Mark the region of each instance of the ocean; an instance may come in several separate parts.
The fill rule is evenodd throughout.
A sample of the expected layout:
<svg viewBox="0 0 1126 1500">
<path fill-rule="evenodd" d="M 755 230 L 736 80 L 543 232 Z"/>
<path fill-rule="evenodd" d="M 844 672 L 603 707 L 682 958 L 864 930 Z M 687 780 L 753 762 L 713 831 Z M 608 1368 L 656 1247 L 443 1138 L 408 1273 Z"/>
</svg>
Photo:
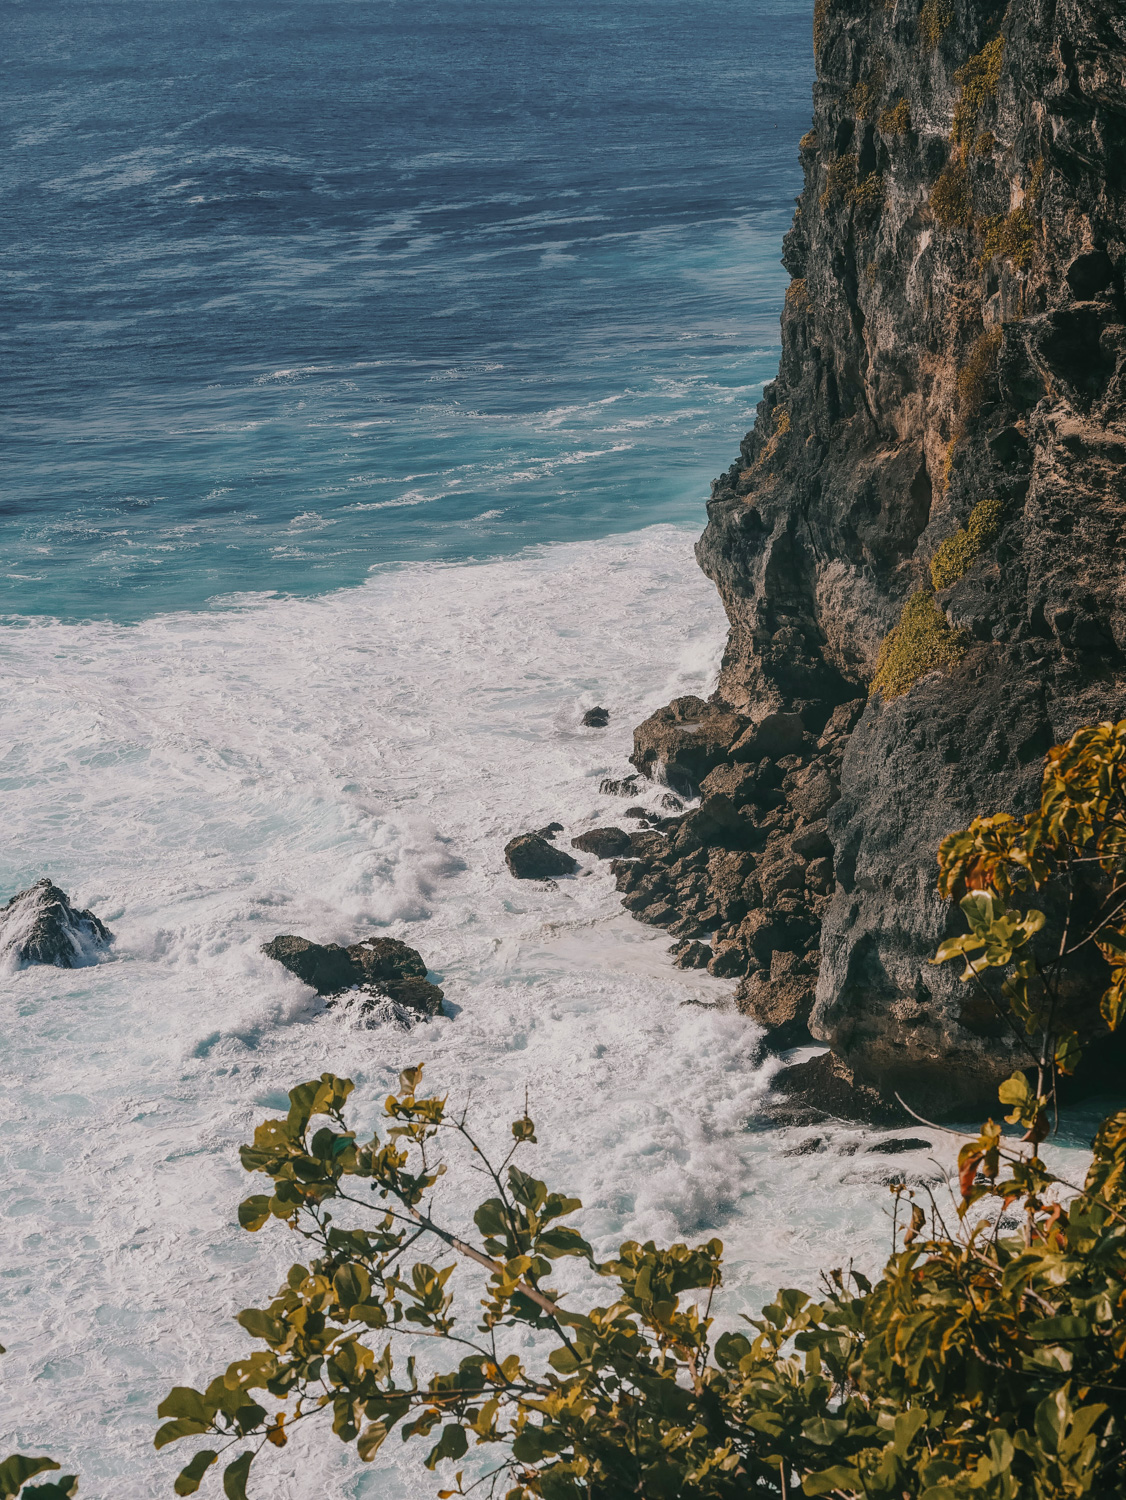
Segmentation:
<svg viewBox="0 0 1126 1500">
<path fill-rule="evenodd" d="M 0 1106 L 0 1428 L 19 1451 L 55 1453 L 89 1500 L 167 1495 L 187 1452 L 152 1450 L 156 1403 L 172 1384 L 202 1382 L 250 1347 L 232 1314 L 269 1297 L 295 1250 L 285 1233 L 239 1231 L 237 1146 L 295 1083 L 328 1069 L 353 1078 L 367 1119 L 400 1068 L 416 1062 L 496 1140 L 528 1099 L 541 1142 L 528 1166 L 585 1201 L 581 1224 L 603 1254 L 624 1238 L 723 1238 L 729 1265 L 719 1315 L 728 1322 L 831 1265 L 877 1267 L 890 1239 L 887 1160 L 866 1154 L 873 1132 L 840 1124 L 810 1132 L 759 1128 L 775 1061 L 728 1003 L 733 985 L 671 967 L 667 937 L 624 914 L 604 864 L 550 886 L 512 881 L 501 851 L 511 835 L 558 819 L 565 834 L 620 820 L 624 804 L 599 785 L 626 770 L 632 726 L 674 694 L 712 690 L 727 622 L 692 554 L 710 476 L 729 461 L 777 362 L 781 240 L 800 180 L 795 145 L 808 119 L 810 5 L 789 0 L 518 4 L 341 0 L 307 2 L 10 4 L 3 199 L 7 223 L 0 655 L 1 900 L 46 873 L 116 933 L 105 960 L 79 971 L 11 967 L 0 976 L 4 1052 Z M 259 950 L 280 931 L 336 942 L 389 934 L 417 946 L 447 993 L 446 1014 L 429 1024 L 365 1026 L 324 1004 Z M 268 1455 L 258 1489 L 281 1500 L 430 1497 L 441 1481 L 396 1442 L 367 1466 L 325 1434 Z M 936 1135 L 933 1151 L 896 1158 L 895 1171 L 935 1176 L 954 1152 Z M 475 1181 L 446 1182 L 448 1212 L 467 1223 Z M 579 724 L 595 702 L 611 711 L 606 731 Z"/>
</svg>

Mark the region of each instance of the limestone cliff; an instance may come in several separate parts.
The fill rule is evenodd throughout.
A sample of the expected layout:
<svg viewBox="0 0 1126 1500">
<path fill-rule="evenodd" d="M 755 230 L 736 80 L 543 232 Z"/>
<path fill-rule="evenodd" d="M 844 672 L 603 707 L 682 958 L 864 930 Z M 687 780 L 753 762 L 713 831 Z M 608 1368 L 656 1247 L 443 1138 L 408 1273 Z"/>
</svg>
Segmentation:
<svg viewBox="0 0 1126 1500">
<path fill-rule="evenodd" d="M 741 1004 L 762 1019 L 778 1014 L 807 1023 L 856 1079 L 949 1112 L 976 1105 L 1011 1066 L 1003 1043 L 977 1022 L 954 975 L 926 963 L 951 918 L 934 893 L 935 847 L 980 811 L 1023 810 L 1038 784 L 1043 752 L 1083 721 L 1126 715 L 1126 11 L 1119 0 L 817 0 L 813 127 L 800 144 L 806 182 L 783 255 L 792 279 L 782 320 L 783 359 L 736 461 L 714 485 L 698 561 L 718 587 L 731 625 L 716 701 L 673 704 L 638 730 L 635 764 L 705 788 L 701 810 L 667 824 L 647 863 L 619 871 L 628 905 L 685 939 L 680 958 L 741 978 Z M 713 932 L 711 952 L 692 939 Z"/>
</svg>

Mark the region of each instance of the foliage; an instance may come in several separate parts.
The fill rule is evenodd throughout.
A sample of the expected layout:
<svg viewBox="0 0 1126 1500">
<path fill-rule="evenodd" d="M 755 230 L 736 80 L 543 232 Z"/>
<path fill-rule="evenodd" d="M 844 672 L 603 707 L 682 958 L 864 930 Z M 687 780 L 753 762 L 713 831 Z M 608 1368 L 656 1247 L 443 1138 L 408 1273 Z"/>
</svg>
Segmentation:
<svg viewBox="0 0 1126 1500">
<path fill-rule="evenodd" d="M 983 237 L 982 262 L 986 263 L 995 257 L 1008 258 L 1019 269 L 1027 269 L 1035 255 L 1040 224 L 1022 203 L 1006 216 L 988 217 L 982 220 L 979 227 Z"/>
<path fill-rule="evenodd" d="M 288 1116 L 260 1124 L 242 1162 L 271 1183 L 239 1206 L 239 1222 L 251 1233 L 277 1219 L 310 1247 L 267 1307 L 244 1310 L 237 1321 L 262 1346 L 200 1390 L 178 1386 L 161 1405 L 157 1448 L 187 1438 L 209 1438 L 175 1480 L 176 1494 L 193 1494 L 221 1457 L 227 1500 L 245 1500 L 252 1465 L 302 1423 L 321 1419 L 369 1461 L 394 1432 L 428 1443 L 427 1468 L 475 1457 L 476 1480 L 460 1468 L 439 1497 L 504 1490 L 507 1500 L 708 1500 L 831 1495 L 844 1500 L 1042 1500 L 1123 1493 L 1126 1474 L 1126 1110 L 1103 1121 L 1082 1187 L 1055 1178 L 1040 1157 L 1055 1070 L 1073 1066 L 1078 1043 L 1058 1026 L 1067 1004 L 1058 976 L 1069 955 L 1093 944 L 1113 967 L 1102 1010 L 1113 1027 L 1126 1005 L 1126 721 L 1084 728 L 1048 754 L 1040 809 L 1022 821 L 995 814 L 944 841 L 939 857 L 941 894 L 961 899 L 971 931 L 942 945 L 935 962 L 964 957 L 968 977 L 1008 970 L 1000 1000 L 1042 1044 L 1036 1084 L 1018 1072 L 999 1090 L 1020 1139 L 990 1121 L 960 1152 L 956 1225 L 948 1229 L 937 1203 L 894 1183 L 893 1249 L 880 1281 L 831 1270 L 818 1299 L 787 1289 L 742 1331 L 712 1335 L 711 1301 L 722 1275 L 720 1242 L 665 1248 L 628 1242 L 605 1264 L 566 1219 L 582 1205 L 519 1169 L 514 1158 L 537 1143 L 528 1113 L 511 1124 L 512 1147 L 496 1166 L 445 1100 L 420 1093 L 422 1068 L 407 1069 L 383 1107 L 384 1134 L 361 1143 L 344 1115 L 353 1084 L 328 1074 L 292 1090 Z M 470 1241 L 439 1220 L 436 1187 L 447 1168 L 440 1141 L 461 1142 L 490 1182 Z M 1041 912 L 1012 907 L 1013 896 L 1095 875 L 1101 906 L 1068 900 L 1056 959 L 1041 967 L 1035 943 L 1051 927 Z M 576 1257 L 607 1284 L 608 1304 L 576 1312 L 547 1281 L 560 1257 Z M 481 1275 L 480 1322 L 470 1331 L 455 1317 L 451 1281 L 459 1260 Z M 423 1374 L 415 1352 L 424 1339 L 457 1363 Z M 448 1263 L 408 1262 L 417 1245 Z"/>
<path fill-rule="evenodd" d="M 882 206 L 885 195 L 885 184 L 882 175 L 871 173 L 855 185 L 849 194 L 850 201 L 862 214 L 872 214 Z"/>
<path fill-rule="evenodd" d="M 953 6 L 950 0 L 924 0 L 919 17 L 919 31 L 922 39 L 928 48 L 933 49 L 937 46 L 953 19 Z"/>
<path fill-rule="evenodd" d="M 936 181 L 929 197 L 930 206 L 938 223 L 947 230 L 961 227 L 969 227 L 973 221 L 973 205 L 971 185 L 965 166 L 960 159 L 948 165 Z"/>
<path fill-rule="evenodd" d="M 7 1500 L 18 1495 L 24 1500 L 68 1500 L 77 1493 L 77 1476 L 70 1475 L 42 1484 L 27 1486 L 27 1481 L 47 1472 L 59 1470 L 61 1466 L 55 1461 L 47 1457 L 31 1457 L 19 1454 L 14 1454 L 0 1462 L 0 1500 Z"/>
<path fill-rule="evenodd" d="M 1003 508 L 1000 500 L 988 497 L 977 504 L 971 513 L 965 528 L 961 528 L 942 542 L 931 561 L 930 572 L 933 588 L 938 591 L 950 586 L 964 576 L 973 562 L 996 538 L 999 533 Z"/>
<path fill-rule="evenodd" d="M 799 142 L 799 152 L 815 151 L 819 144 L 819 135 L 816 129 L 811 129 L 802 136 Z"/>
<path fill-rule="evenodd" d="M 980 158 L 986 158 L 991 155 L 996 145 L 996 138 L 991 131 L 985 130 L 978 135 L 973 146 L 974 155 Z"/>
<path fill-rule="evenodd" d="M 955 665 L 964 654 L 965 648 L 962 633 L 952 630 L 930 591 L 920 590 L 910 596 L 904 606 L 898 622 L 881 645 L 875 673 L 869 687 L 870 695 L 878 692 L 888 701 L 908 691 L 919 678 L 934 670 Z"/>
<path fill-rule="evenodd" d="M 976 339 L 964 364 L 957 374 L 956 381 L 959 429 L 963 431 L 971 416 L 977 411 L 985 399 L 1003 339 L 1003 330 L 1000 324 L 994 324 Z"/>
<path fill-rule="evenodd" d="M 886 69 L 882 62 L 878 62 L 869 75 L 851 87 L 844 95 L 844 101 L 854 109 L 859 119 L 864 120 L 868 119 L 872 113 L 885 86 Z"/>
<path fill-rule="evenodd" d="M 785 304 L 787 308 L 799 313 L 805 311 L 809 304 L 809 296 L 806 282 L 804 278 L 796 278 L 789 283 L 785 296 Z"/>
<path fill-rule="evenodd" d="M 828 18 L 829 0 L 815 0 L 813 18 L 813 43 L 815 60 L 818 58 L 825 39 Z"/>
<path fill-rule="evenodd" d="M 878 129 L 886 136 L 900 136 L 908 134 L 912 130 L 912 125 L 909 100 L 902 96 L 895 105 L 888 108 L 881 113 L 878 120 Z"/>
<path fill-rule="evenodd" d="M 77 1493 L 78 1483 L 75 1475 L 66 1475 L 46 1483 L 27 1487 L 27 1481 L 45 1473 L 57 1471 L 61 1468 L 59 1463 L 46 1456 L 33 1457 L 21 1454 L 13 1454 L 0 1461 L 0 1500 L 10 1500 L 19 1494 L 22 1500 L 69 1500 Z M 0 1345 L 0 1355 L 6 1351 Z"/>
<path fill-rule="evenodd" d="M 848 197 L 856 182 L 857 158 L 855 154 L 849 153 L 838 157 L 827 167 L 825 187 L 819 199 L 822 209 L 828 208 L 832 202 Z"/>
<path fill-rule="evenodd" d="M 1019 820 L 1006 813 L 981 818 L 944 841 L 939 851 L 940 893 L 949 899 L 964 891 L 960 904 L 970 931 L 943 943 L 934 961 L 964 960 L 963 980 L 973 984 L 1013 1034 L 1035 1074 L 1035 1084 L 1022 1072 L 1014 1073 L 1000 1095 L 1013 1112 L 1006 1118 L 1025 1127 L 1034 1142 L 1045 1137 L 1049 1109 L 1057 1109 L 1058 1075 L 1074 1073 L 1082 1057 L 1081 1037 L 1097 1032 L 1100 1018 L 1108 1030 L 1116 1029 L 1126 1011 L 1126 720 L 1084 727 L 1048 754 L 1038 809 Z M 1052 919 L 1037 907 L 1022 908 L 1022 898 L 1036 892 L 1053 899 Z M 994 968 L 1005 976 L 996 989 L 986 981 Z M 1101 989 L 1097 1013 L 1091 997 Z"/>
<path fill-rule="evenodd" d="M 964 147 L 972 141 L 976 128 L 978 113 L 985 104 L 995 96 L 1003 65 L 1004 37 L 999 34 L 977 54 L 970 57 L 966 63 L 955 72 L 954 79 L 962 91 L 955 109 L 952 134 L 956 143 Z"/>
</svg>

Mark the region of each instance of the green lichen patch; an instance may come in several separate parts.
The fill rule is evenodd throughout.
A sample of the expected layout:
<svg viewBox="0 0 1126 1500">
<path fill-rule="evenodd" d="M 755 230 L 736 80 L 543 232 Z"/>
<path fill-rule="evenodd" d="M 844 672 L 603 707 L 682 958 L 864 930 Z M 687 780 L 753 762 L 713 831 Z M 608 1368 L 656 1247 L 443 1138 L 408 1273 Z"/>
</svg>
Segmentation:
<svg viewBox="0 0 1126 1500">
<path fill-rule="evenodd" d="M 869 686 L 869 695 L 879 693 L 888 701 L 905 693 L 923 676 L 932 671 L 954 666 L 966 652 L 964 633 L 951 628 L 930 591 L 924 589 L 912 594 L 905 603 L 898 622 L 881 645 L 875 674 Z"/>
<path fill-rule="evenodd" d="M 953 19 L 953 6 L 950 0 L 924 0 L 919 17 L 919 34 L 926 46 L 931 49 L 936 48 Z"/>
<path fill-rule="evenodd" d="M 795 278 L 788 286 L 785 295 L 785 303 L 787 308 L 797 313 L 804 312 L 809 306 L 809 296 L 806 282 L 804 278 Z"/>
<path fill-rule="evenodd" d="M 996 257 L 1008 258 L 1018 269 L 1026 269 L 1032 261 L 1036 253 L 1040 224 L 1032 215 L 1025 204 L 1021 204 L 1006 216 L 991 217 L 983 220 L 979 227 L 983 237 L 981 260 L 983 264 Z"/>
<path fill-rule="evenodd" d="M 912 125 L 909 99 L 901 97 L 896 104 L 884 110 L 879 116 L 878 127 L 881 133 L 886 136 L 904 136 L 911 131 Z"/>
<path fill-rule="evenodd" d="M 965 528 L 961 528 L 941 544 L 931 561 L 930 568 L 931 580 L 936 591 L 949 587 L 963 577 L 973 563 L 995 540 L 1000 531 L 1003 507 L 1001 501 L 995 498 L 987 498 L 978 503 L 972 512 Z"/>
<path fill-rule="evenodd" d="M 959 159 L 951 163 L 938 178 L 929 198 L 930 207 L 938 223 L 946 229 L 971 226 L 973 219 L 973 203 L 970 179 L 963 162 Z"/>
</svg>

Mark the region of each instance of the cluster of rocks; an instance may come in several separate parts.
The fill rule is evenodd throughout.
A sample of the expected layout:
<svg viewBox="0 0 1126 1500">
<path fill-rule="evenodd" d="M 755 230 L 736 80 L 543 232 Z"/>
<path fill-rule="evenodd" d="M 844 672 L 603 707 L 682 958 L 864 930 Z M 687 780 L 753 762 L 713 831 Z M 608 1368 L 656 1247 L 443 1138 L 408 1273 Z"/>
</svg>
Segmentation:
<svg viewBox="0 0 1126 1500">
<path fill-rule="evenodd" d="M 682 696 L 637 728 L 632 761 L 643 774 L 668 784 L 684 795 L 700 794 L 698 807 L 659 819 L 629 839 L 629 847 L 611 865 L 626 906 L 640 921 L 667 929 L 680 940 L 672 951 L 678 967 L 703 968 L 718 978 L 738 978 L 738 1008 L 766 1027 L 768 1045 L 784 1049 L 809 1040 L 808 1023 L 817 976 L 820 924 L 835 878 L 826 816 L 839 794 L 840 757 L 863 700 L 808 714 L 774 712 L 756 723 L 720 702 Z"/>
<path fill-rule="evenodd" d="M 358 997 L 363 1010 L 370 1012 L 380 1000 L 390 1000 L 407 1011 L 428 1018 L 439 1014 L 444 996 L 442 989 L 427 980 L 427 965 L 418 952 L 403 942 L 388 938 L 369 939 L 346 947 L 333 943 L 321 945 L 296 935 L 279 935 L 261 948 L 266 956 L 277 961 L 331 1003 L 346 998 Z"/>
<path fill-rule="evenodd" d="M 41 964 L 70 969 L 96 962 L 98 956 L 113 940 L 113 934 L 93 912 L 74 907 L 66 893 L 45 877 L 15 895 L 0 911 L 0 955 L 15 959 L 17 963 Z"/>
</svg>

